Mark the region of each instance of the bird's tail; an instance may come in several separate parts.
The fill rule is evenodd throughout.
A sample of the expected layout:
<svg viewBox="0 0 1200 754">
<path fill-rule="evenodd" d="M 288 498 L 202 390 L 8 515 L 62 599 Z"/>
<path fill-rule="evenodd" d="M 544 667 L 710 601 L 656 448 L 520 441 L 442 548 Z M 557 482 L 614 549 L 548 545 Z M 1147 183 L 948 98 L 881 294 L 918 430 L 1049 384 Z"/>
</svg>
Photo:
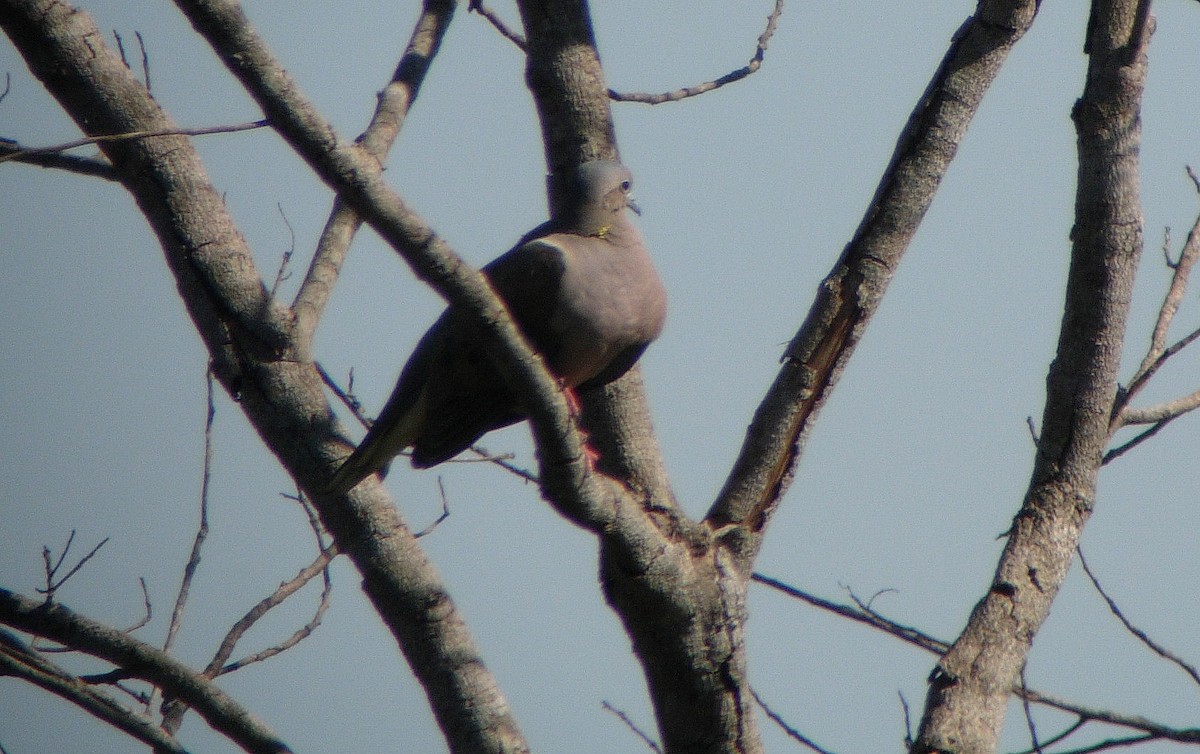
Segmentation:
<svg viewBox="0 0 1200 754">
<path fill-rule="evenodd" d="M 402 408 L 390 401 L 358 447 L 335 473 L 327 491 L 336 496 L 348 492 L 364 479 L 374 473 L 385 475 L 392 458 L 413 445 L 422 430 L 425 412 L 425 395 L 423 389 L 415 401 Z"/>
</svg>

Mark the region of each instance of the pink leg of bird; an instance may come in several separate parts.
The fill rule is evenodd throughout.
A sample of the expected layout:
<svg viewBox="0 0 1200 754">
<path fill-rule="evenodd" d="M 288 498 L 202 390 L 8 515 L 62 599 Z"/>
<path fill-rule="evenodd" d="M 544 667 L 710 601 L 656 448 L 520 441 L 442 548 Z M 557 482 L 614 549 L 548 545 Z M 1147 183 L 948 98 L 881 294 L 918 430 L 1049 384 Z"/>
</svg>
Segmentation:
<svg viewBox="0 0 1200 754">
<path fill-rule="evenodd" d="M 589 444 L 587 432 L 580 425 L 578 420 L 582 412 L 581 404 L 573 388 L 564 386 L 563 391 L 568 404 L 569 411 L 576 420 L 576 426 L 581 436 L 585 459 L 589 470 L 596 471 L 596 464 L 600 458 L 600 454 Z"/>
</svg>

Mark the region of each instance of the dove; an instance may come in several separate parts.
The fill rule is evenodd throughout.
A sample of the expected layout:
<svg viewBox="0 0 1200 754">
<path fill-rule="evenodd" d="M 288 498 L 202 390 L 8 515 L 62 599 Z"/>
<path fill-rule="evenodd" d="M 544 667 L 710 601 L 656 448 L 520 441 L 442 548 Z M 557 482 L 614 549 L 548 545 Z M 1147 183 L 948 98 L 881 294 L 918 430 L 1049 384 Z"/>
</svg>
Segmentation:
<svg viewBox="0 0 1200 754">
<path fill-rule="evenodd" d="M 513 248 L 481 269 L 511 314 L 515 322 L 575 403 L 575 394 L 612 382 L 627 372 L 662 331 L 666 314 L 666 292 L 629 212 L 639 212 L 631 197 L 632 177 L 628 169 L 617 161 L 601 160 L 581 164 L 566 179 L 563 199 L 550 220 L 524 236 Z M 451 305 L 422 337 L 402 370 L 390 398 L 356 450 L 336 472 L 329 490 L 340 495 L 374 473 L 385 475 L 393 457 L 411 447 L 411 465 L 425 469 L 453 458 L 488 432 L 526 419 L 520 400 L 505 383 L 468 315 Z"/>
</svg>

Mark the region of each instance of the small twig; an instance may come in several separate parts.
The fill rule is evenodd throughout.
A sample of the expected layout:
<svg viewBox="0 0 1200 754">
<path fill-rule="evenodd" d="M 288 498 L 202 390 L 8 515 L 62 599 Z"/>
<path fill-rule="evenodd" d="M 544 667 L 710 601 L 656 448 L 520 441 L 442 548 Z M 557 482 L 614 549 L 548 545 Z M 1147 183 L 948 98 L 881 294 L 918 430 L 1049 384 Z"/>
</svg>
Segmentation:
<svg viewBox="0 0 1200 754">
<path fill-rule="evenodd" d="M 215 417 L 214 378 L 211 366 L 206 371 L 206 410 L 204 430 L 204 444 L 200 498 L 200 513 L 198 526 L 177 594 L 163 645 L 163 652 L 169 652 L 182 625 L 183 615 L 195 574 L 201 561 L 202 548 L 209 532 L 208 517 L 208 506 L 213 454 L 212 431 Z M 182 721 L 182 715 L 186 708 L 172 700 L 165 700 L 162 727 L 172 733 L 177 732 Z M 154 689 L 147 704 L 148 709 L 154 705 L 158 691 Z"/>
<path fill-rule="evenodd" d="M 1200 674 L 1195 667 L 1150 638 L 1147 633 L 1136 626 L 1126 617 L 1115 602 L 1105 591 L 1088 565 L 1081 547 L 1077 547 L 1076 551 L 1079 557 L 1080 565 L 1096 590 L 1107 604 L 1110 610 L 1126 628 L 1132 634 L 1146 646 L 1161 657 L 1175 664 L 1191 677 L 1196 684 L 1200 686 Z"/>
<path fill-rule="evenodd" d="M 783 0 L 775 0 L 774 8 L 768 17 L 765 29 L 758 38 L 755 51 L 748 64 L 717 79 L 696 85 L 661 94 L 633 93 L 621 93 L 610 89 L 608 93 L 610 99 L 620 102 L 635 102 L 653 105 L 677 101 L 702 94 L 740 80 L 756 72 L 761 66 L 769 42 L 776 30 L 779 17 L 783 9 Z"/>
<path fill-rule="evenodd" d="M 7 97 L 11 90 L 11 72 L 5 72 L 5 82 L 3 90 L 4 91 L 0 91 L 0 103 Z"/>
<path fill-rule="evenodd" d="M 638 727 L 625 712 L 613 706 L 606 700 L 602 702 L 602 708 L 618 717 L 630 730 L 640 737 L 647 747 L 658 754 L 662 754 L 662 750 L 658 743 L 656 742 Z"/>
<path fill-rule="evenodd" d="M 100 178 L 110 181 L 115 181 L 119 179 L 111 163 L 101 157 L 83 157 L 51 153 L 41 154 L 28 152 L 15 140 L 0 138 L 0 162 L 12 155 L 13 162 L 48 168 L 59 169 L 81 175 Z"/>
<path fill-rule="evenodd" d="M 118 31 L 114 29 L 112 33 L 118 49 L 120 59 L 127 69 L 130 67 L 128 61 L 125 51 L 122 37 Z"/>
<path fill-rule="evenodd" d="M 750 691 L 755 701 L 768 717 L 780 727 L 789 737 L 819 754 L 834 754 L 828 750 L 823 748 L 791 726 L 778 714 L 766 704 L 758 694 L 751 686 Z"/>
<path fill-rule="evenodd" d="M 1102 465 L 1106 465 L 1118 458 L 1155 435 L 1173 419 L 1167 419 L 1153 425 L 1127 442 L 1106 452 L 1102 460 Z"/>
<path fill-rule="evenodd" d="M 1059 751 L 1055 754 L 1089 754 L 1110 749 L 1128 747 L 1137 745 L 1159 738 L 1151 734 L 1136 736 L 1132 736 L 1124 738 L 1107 739 L 1098 743 L 1078 748 Z"/>
<path fill-rule="evenodd" d="M 903 692 L 898 690 L 897 692 L 903 713 L 905 732 L 904 740 L 905 750 L 911 750 L 914 741 L 912 733 L 910 709 Z"/>
<path fill-rule="evenodd" d="M 1033 417 L 1031 415 L 1026 417 L 1026 421 L 1029 433 L 1035 447 L 1037 446 L 1040 441 L 1035 422 Z"/>
<path fill-rule="evenodd" d="M 144 85 L 148 93 L 152 92 L 150 73 L 150 68 L 148 54 L 144 39 L 140 31 L 135 31 L 135 35 L 138 41 L 141 53 Z"/>
<path fill-rule="evenodd" d="M 315 366 L 324 383 L 354 415 L 364 427 L 369 427 L 371 423 L 370 419 L 362 412 L 362 405 L 353 392 L 353 367 L 350 371 L 347 390 L 343 390 L 340 386 L 324 368 L 320 362 L 316 362 Z"/>
<path fill-rule="evenodd" d="M 468 4 L 468 11 L 477 13 L 489 22 L 503 36 L 508 39 L 516 46 L 523 51 L 527 51 L 527 43 L 524 36 L 508 27 L 496 13 L 483 5 L 482 0 L 471 0 Z"/>
<path fill-rule="evenodd" d="M 290 273 L 287 268 L 294 253 L 296 237 L 294 229 L 290 223 L 282 206 L 282 203 L 277 203 L 277 209 L 283 222 L 288 230 L 290 238 L 289 244 L 283 255 L 273 284 L 270 290 L 270 296 L 275 297 L 281 283 L 290 277 Z"/>
<path fill-rule="evenodd" d="M 472 445 L 470 451 L 481 457 L 478 460 L 492 463 L 521 478 L 525 481 L 535 484 L 540 484 L 540 479 L 536 474 L 511 462 L 514 456 L 510 453 L 504 454 L 493 454 L 482 446 Z"/>
<path fill-rule="evenodd" d="M 303 569 L 292 579 L 284 583 L 272 594 L 262 600 L 231 628 L 217 653 L 204 672 L 205 677 L 212 678 L 235 671 L 250 664 L 263 661 L 279 654 L 294 646 L 307 637 L 319 626 L 328 607 L 332 588 L 328 566 L 338 552 L 335 544 L 320 552 L 315 560 Z M 233 662 L 224 664 L 238 641 L 267 611 L 277 606 L 318 575 L 323 575 L 323 590 L 313 617 L 282 642 Z"/>
<path fill-rule="evenodd" d="M 172 135 L 196 136 L 245 131 L 268 127 L 270 123 L 267 119 L 234 125 L 205 127 L 190 129 L 179 128 L 175 129 L 137 131 L 115 134 L 91 136 L 51 146 L 25 148 L 19 151 L 0 155 L 0 163 L 21 158 L 26 156 L 61 152 L 87 145 L 108 142 L 116 142 Z"/>
<path fill-rule="evenodd" d="M 35 591 L 46 596 L 46 604 L 52 602 L 55 594 L 68 580 L 81 570 L 84 565 L 110 540 L 107 536 L 102 540 L 86 554 L 60 579 L 55 579 L 58 571 L 63 565 L 75 536 L 76 532 L 72 530 L 57 562 L 51 564 L 51 553 L 48 547 L 43 547 L 43 558 L 45 566 L 46 587 Z"/>
<path fill-rule="evenodd" d="M 139 582 L 142 590 L 144 603 L 144 614 L 140 620 L 125 629 L 125 633 L 131 633 L 148 624 L 152 618 L 152 607 L 147 585 L 144 577 L 139 577 Z"/>
<path fill-rule="evenodd" d="M 441 515 L 426 527 L 420 531 L 414 534 L 414 538 L 421 538 L 435 530 L 440 524 L 448 518 L 450 514 L 448 498 L 444 486 L 442 477 L 438 476 L 437 482 L 442 504 L 442 511 Z"/>
<path fill-rule="evenodd" d="M 1041 751 L 1045 749 L 1067 739 L 1076 732 L 1082 729 L 1084 725 L 1088 722 L 1088 719 L 1082 716 L 1077 716 L 1076 720 L 1064 730 L 1041 743 Z M 1033 748 L 1014 753 L 1015 754 L 1038 754 Z"/>
<path fill-rule="evenodd" d="M 1019 675 L 1019 681 L 1022 692 L 1021 697 L 1022 705 L 1030 736 L 1031 747 L 1030 751 L 1034 754 L 1043 754 L 1043 749 L 1040 743 L 1036 726 L 1033 716 L 1031 703 L 1028 694 L 1028 687 L 1026 679 L 1026 667 L 1023 663 Z"/>
</svg>

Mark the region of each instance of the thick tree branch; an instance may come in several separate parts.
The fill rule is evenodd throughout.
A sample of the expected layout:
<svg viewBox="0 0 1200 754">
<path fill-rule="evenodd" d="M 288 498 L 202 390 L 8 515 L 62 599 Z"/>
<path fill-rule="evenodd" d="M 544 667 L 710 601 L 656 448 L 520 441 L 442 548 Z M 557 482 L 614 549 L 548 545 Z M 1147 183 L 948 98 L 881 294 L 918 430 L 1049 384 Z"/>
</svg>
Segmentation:
<svg viewBox="0 0 1200 754">
<path fill-rule="evenodd" d="M 156 752 L 170 752 L 186 754 L 185 749 L 169 734 L 161 730 L 153 719 L 130 710 L 55 665 L 30 648 L 16 636 L 5 630 L 0 630 L 0 676 L 8 676 L 21 679 L 36 685 L 53 694 L 73 703 L 103 721 L 154 748 Z"/>
<path fill-rule="evenodd" d="M 161 136 L 101 145 L 157 234 L 183 299 L 211 355 L 215 373 L 298 483 L 308 490 L 322 490 L 347 450 L 312 363 L 294 358 L 290 313 L 270 299 L 243 240 L 185 136 Z M 438 576 L 380 485 L 364 485 L 348 499 L 315 498 L 326 526 L 363 575 L 364 586 L 428 693 L 435 715 L 455 752 L 521 752 L 528 751 L 505 702 Z M 174 125 L 110 49 L 88 16 L 51 0 L 0 0 L 0 23 L 35 73 L 81 127 L 93 134 L 173 129 Z M 378 164 L 358 147 L 337 147 L 340 156 L 350 153 L 374 190 L 382 186 Z M 272 83 L 287 87 L 287 78 L 274 66 Z M 323 146 L 333 147 L 332 131 L 323 130 Z M 355 186 L 358 179 L 352 168 L 345 183 Z M 425 230 L 424 241 L 432 244 L 432 234 Z"/>
<path fill-rule="evenodd" d="M 929 206 L 984 95 L 1014 44 L 1024 35 L 1036 17 L 1037 1 L 979 0 L 975 14 L 962 25 L 906 125 L 865 217 L 830 274 L 826 277 L 804 323 L 785 352 L 782 369 L 755 414 L 736 464 L 706 518 L 715 526 L 738 525 L 746 528 L 754 543 L 746 553 L 752 557 L 771 515 L 790 483 L 794 468 L 820 409 L 837 382 Z"/>
<path fill-rule="evenodd" d="M 291 751 L 274 733 L 215 685 L 195 671 L 163 652 L 108 626 L 83 617 L 60 605 L 35 602 L 0 587 L 0 622 L 24 632 L 48 638 L 114 664 L 134 677 L 153 683 L 171 695 L 185 700 L 217 731 L 248 751 L 266 754 L 278 754 Z"/>
<path fill-rule="evenodd" d="M 1095 0 L 1088 34 L 1089 66 L 1084 93 L 1072 112 L 1078 134 L 1079 164 L 1074 231 L 1065 309 L 1057 351 L 1047 382 L 1047 398 L 1037 456 L 1025 500 L 1014 521 L 989 590 L 973 611 L 966 627 L 934 671 L 919 734 L 912 751 L 918 754 L 952 751 L 962 754 L 983 754 L 994 751 L 1006 709 L 1009 692 L 1024 663 L 1031 644 L 1065 578 L 1082 530 L 1093 508 L 1096 481 L 1108 439 L 1130 297 L 1142 246 L 1142 222 L 1138 187 L 1141 95 L 1146 71 L 1146 48 L 1152 24 L 1146 0 Z"/>
</svg>

